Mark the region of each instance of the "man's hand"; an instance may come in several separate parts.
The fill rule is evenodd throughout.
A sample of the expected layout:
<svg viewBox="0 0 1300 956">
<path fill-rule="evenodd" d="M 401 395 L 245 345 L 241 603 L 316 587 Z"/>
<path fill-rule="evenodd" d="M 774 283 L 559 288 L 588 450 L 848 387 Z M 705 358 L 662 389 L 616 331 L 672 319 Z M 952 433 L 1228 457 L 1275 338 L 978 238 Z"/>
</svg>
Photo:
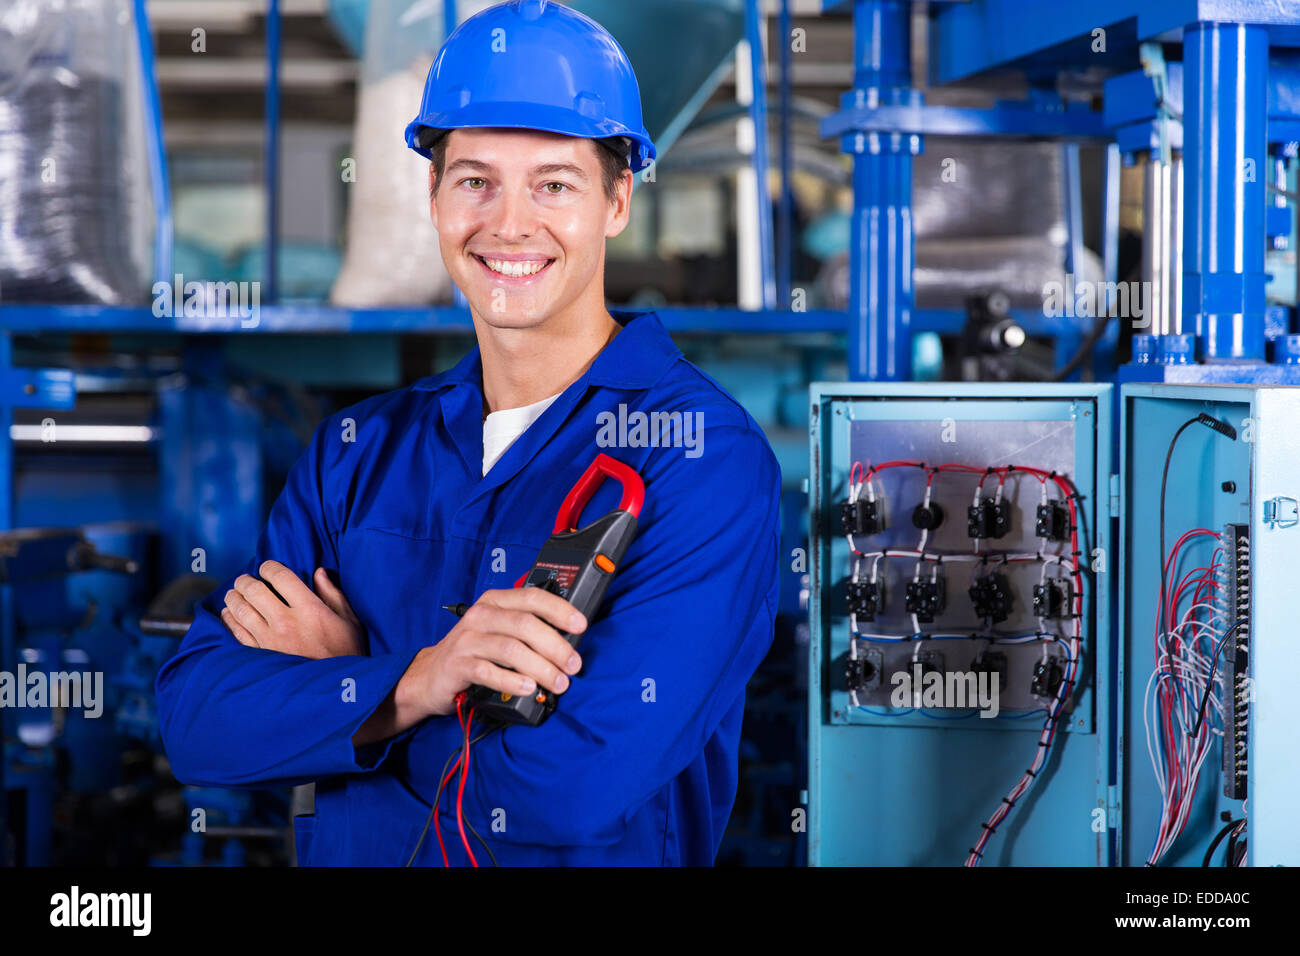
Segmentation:
<svg viewBox="0 0 1300 956">
<path fill-rule="evenodd" d="M 318 568 L 313 576 L 317 594 L 304 584 L 297 574 L 279 562 L 267 560 L 257 568 L 262 580 L 246 574 L 236 579 L 233 589 L 227 592 L 221 618 L 239 642 L 246 645 L 315 659 L 367 653 L 364 630 L 343 593 L 330 579 L 324 568 Z"/>
<path fill-rule="evenodd" d="M 455 713 L 455 697 L 475 683 L 509 694 L 532 694 L 540 685 L 559 695 L 569 688 L 568 675 L 579 673 L 582 659 L 559 632 L 580 633 L 588 626 L 585 617 L 563 598 L 539 587 L 490 590 L 484 593 L 439 643 L 418 652 L 390 697 L 354 735 L 354 745 L 361 746 L 399 733 L 428 717 Z"/>
</svg>

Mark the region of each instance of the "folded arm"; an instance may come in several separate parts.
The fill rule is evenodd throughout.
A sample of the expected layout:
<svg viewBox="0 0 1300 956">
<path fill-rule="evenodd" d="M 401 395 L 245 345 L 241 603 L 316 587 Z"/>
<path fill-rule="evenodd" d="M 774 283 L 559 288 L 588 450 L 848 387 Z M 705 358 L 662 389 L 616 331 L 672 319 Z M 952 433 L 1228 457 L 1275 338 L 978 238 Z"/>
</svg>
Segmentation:
<svg viewBox="0 0 1300 956">
<path fill-rule="evenodd" d="M 185 783 L 233 787 L 295 784 L 341 773 L 373 769 L 386 755 L 389 743 L 357 750 L 351 741 L 355 732 L 391 693 L 414 654 L 365 656 L 355 654 L 312 659 L 303 645 L 294 654 L 242 644 L 222 620 L 226 596 L 241 578 L 256 574 L 269 558 L 281 563 L 300 580 L 319 568 L 338 569 L 338 558 L 321 501 L 321 466 L 323 445 L 331 431 L 327 420 L 295 463 L 243 574 L 228 579 L 196 606 L 193 624 L 173 657 L 160 670 L 156 683 L 161 734 L 174 774 Z"/>
</svg>

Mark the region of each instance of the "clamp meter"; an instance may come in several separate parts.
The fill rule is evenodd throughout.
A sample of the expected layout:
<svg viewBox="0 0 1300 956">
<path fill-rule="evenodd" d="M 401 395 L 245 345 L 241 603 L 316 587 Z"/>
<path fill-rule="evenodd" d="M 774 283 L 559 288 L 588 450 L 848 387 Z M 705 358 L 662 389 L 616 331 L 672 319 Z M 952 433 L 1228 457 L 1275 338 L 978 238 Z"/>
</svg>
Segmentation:
<svg viewBox="0 0 1300 956">
<path fill-rule="evenodd" d="M 600 605 L 613 574 L 635 535 L 639 513 L 644 499 L 644 485 L 639 475 L 630 467 L 601 452 L 568 493 L 559 510 L 553 532 L 543 546 L 531 569 L 515 583 L 515 587 L 541 587 L 566 599 L 591 622 Z M 532 695 L 513 695 L 473 684 L 467 694 L 476 716 L 502 724 L 540 725 L 555 711 L 558 696 L 539 686 Z M 623 489 L 619 506 L 583 528 L 575 527 L 582 511 L 606 476 L 617 480 Z M 562 631 L 561 635 L 576 649 L 582 637 Z"/>
</svg>

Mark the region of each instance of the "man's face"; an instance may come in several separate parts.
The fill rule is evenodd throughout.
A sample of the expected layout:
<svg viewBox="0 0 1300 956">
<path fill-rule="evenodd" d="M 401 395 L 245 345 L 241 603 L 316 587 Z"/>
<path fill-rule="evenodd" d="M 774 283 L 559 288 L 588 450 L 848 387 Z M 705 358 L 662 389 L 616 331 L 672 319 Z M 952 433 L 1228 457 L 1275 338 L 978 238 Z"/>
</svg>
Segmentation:
<svg viewBox="0 0 1300 956">
<path fill-rule="evenodd" d="M 597 145 L 591 140 L 535 131 L 504 129 L 453 130 L 448 136 L 442 181 L 431 203 L 431 217 L 438 233 L 441 254 L 451 277 L 465 295 L 475 313 L 495 328 L 531 328 L 571 308 L 602 308 L 605 238 L 618 235 L 627 224 L 631 175 L 625 176 L 616 202 L 610 202 L 603 191 Z"/>
</svg>

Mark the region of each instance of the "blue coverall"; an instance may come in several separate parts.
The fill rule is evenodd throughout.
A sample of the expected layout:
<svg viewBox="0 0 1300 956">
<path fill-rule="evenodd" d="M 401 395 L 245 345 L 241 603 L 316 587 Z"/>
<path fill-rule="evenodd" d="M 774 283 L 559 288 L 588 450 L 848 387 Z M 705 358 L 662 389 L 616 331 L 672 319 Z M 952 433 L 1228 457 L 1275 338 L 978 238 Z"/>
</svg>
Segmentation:
<svg viewBox="0 0 1300 956">
<path fill-rule="evenodd" d="M 486 589 L 509 588 L 531 566 L 566 493 L 600 451 L 635 467 L 646 485 L 638 532 L 579 648 L 584 665 L 546 724 L 501 729 L 473 746 L 464 812 L 503 865 L 712 864 L 735 798 L 745 685 L 771 645 L 778 595 L 779 467 L 759 425 L 718 384 L 684 359 L 655 314 L 615 313 L 623 327 L 583 374 L 481 475 L 483 400 L 478 347 L 452 369 L 347 407 L 324 421 L 291 471 L 244 573 L 254 574 L 263 560 L 277 559 L 309 582 L 316 566 L 337 569 L 341 587 L 368 633 L 369 655 L 314 660 L 240 645 L 218 617 L 233 576 L 197 605 L 193 625 L 156 680 L 162 737 L 176 777 L 185 783 L 235 788 L 317 783 L 315 816 L 296 818 L 301 864 L 405 865 L 420 836 L 446 760 L 462 739 L 456 716 L 432 717 L 392 739 L 355 749 L 350 738 L 394 688 L 419 649 L 439 641 L 458 621 L 442 604 L 473 603 Z M 698 447 L 652 447 L 650 434 L 629 428 L 622 447 L 607 447 L 609 417 L 623 411 L 702 413 L 703 432 Z M 440 825 L 452 864 L 468 864 L 456 827 L 451 785 L 440 800 Z M 607 478 L 583 512 L 582 525 L 618 505 L 620 485 Z M 430 831 L 416 863 L 442 864 Z M 481 865 L 487 856 L 469 837 Z"/>
</svg>

